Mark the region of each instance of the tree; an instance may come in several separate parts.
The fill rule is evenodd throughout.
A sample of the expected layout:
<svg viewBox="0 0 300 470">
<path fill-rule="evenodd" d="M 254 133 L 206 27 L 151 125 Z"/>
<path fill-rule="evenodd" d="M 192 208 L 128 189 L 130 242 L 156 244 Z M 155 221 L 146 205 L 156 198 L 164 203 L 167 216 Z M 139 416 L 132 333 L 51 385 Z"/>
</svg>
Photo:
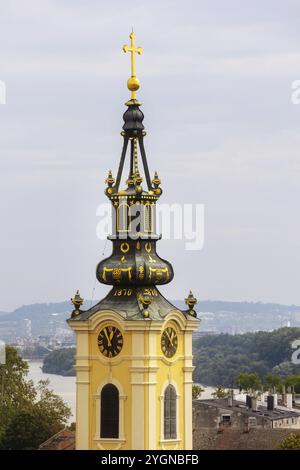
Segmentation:
<svg viewBox="0 0 300 470">
<path fill-rule="evenodd" d="M 264 383 L 265 382 L 266 389 L 271 391 L 272 392 L 281 392 L 282 390 L 282 380 L 280 376 L 272 374 L 270 372 L 265 375 Z"/>
<path fill-rule="evenodd" d="M 278 449 L 283 450 L 300 450 L 300 435 L 297 435 L 293 433 L 292 433 L 287 436 L 287 437 L 283 439 L 283 441 L 279 444 Z"/>
<path fill-rule="evenodd" d="M 204 392 L 204 390 L 201 386 L 194 384 L 193 383 L 192 390 L 192 398 L 195 399 L 201 398 L 200 397 L 202 392 Z"/>
<path fill-rule="evenodd" d="M 69 430 L 72 431 L 76 431 L 76 422 L 72 422 L 68 427 Z"/>
<path fill-rule="evenodd" d="M 17 450 L 22 449 L 28 450 L 29 449 L 37 449 L 40 444 L 48 439 L 50 436 L 55 434 L 63 428 L 60 427 L 50 426 L 38 409 L 34 409 L 34 407 L 27 411 L 20 411 L 14 415 L 6 429 L 2 442 L 2 447 L 5 449 Z"/>
<path fill-rule="evenodd" d="M 56 395 L 48 387 L 50 382 L 46 381 L 40 381 L 38 386 L 34 386 L 33 381 L 27 381 L 28 365 L 18 354 L 14 348 L 7 347 L 6 352 L 6 364 L 2 368 L 4 380 L 3 385 L 3 395 L 0 404 L 0 447 L 3 449 L 35 449 L 44 441 L 65 427 L 71 412 L 69 408 L 60 397 Z"/>
<path fill-rule="evenodd" d="M 257 391 L 261 389 L 261 383 L 257 373 L 241 373 L 237 376 L 236 381 L 236 383 L 238 387 L 239 387 L 241 391 L 243 390 L 248 393 L 251 393 L 251 395 L 255 395 Z"/>
<path fill-rule="evenodd" d="M 299 338 L 300 332 L 300 328 L 283 328 L 270 332 L 259 332 L 236 335 L 222 334 L 205 336 L 195 340 L 194 345 L 194 363 L 196 367 L 193 376 L 195 382 L 207 385 L 215 386 L 220 385 L 227 388 L 233 388 L 235 384 L 235 378 L 240 373 L 247 373 L 256 372 L 262 382 L 268 372 L 283 378 L 300 372 L 300 365 L 291 363 L 291 357 L 292 351 L 291 344 L 293 340 Z"/>
<path fill-rule="evenodd" d="M 0 366 L 1 372 L 1 386 L 0 415 L 0 440 L 8 424 L 14 415 L 16 413 L 20 410 L 26 410 L 30 407 L 36 396 L 36 392 L 32 381 L 26 381 L 25 379 L 28 372 L 28 363 L 22 359 L 14 348 L 7 346 L 6 349 L 6 364 Z"/>
<path fill-rule="evenodd" d="M 44 358 L 42 370 L 46 373 L 50 373 L 57 374 L 65 376 L 76 376 L 75 369 L 75 348 L 63 348 L 51 352 Z"/>
<path fill-rule="evenodd" d="M 272 372 L 274 375 L 278 375 L 279 376 L 283 379 L 293 374 L 294 369 L 293 364 L 289 361 L 284 361 L 273 367 Z"/>
<path fill-rule="evenodd" d="M 284 384 L 286 387 L 290 387 L 293 391 L 294 392 L 299 393 L 300 389 L 300 374 L 294 374 L 296 375 L 291 375 L 287 377 L 286 378 Z"/>
<path fill-rule="evenodd" d="M 229 396 L 229 392 L 225 390 L 226 389 L 222 386 L 218 386 L 212 394 L 212 396 L 219 399 L 223 398 L 227 398 Z"/>
</svg>

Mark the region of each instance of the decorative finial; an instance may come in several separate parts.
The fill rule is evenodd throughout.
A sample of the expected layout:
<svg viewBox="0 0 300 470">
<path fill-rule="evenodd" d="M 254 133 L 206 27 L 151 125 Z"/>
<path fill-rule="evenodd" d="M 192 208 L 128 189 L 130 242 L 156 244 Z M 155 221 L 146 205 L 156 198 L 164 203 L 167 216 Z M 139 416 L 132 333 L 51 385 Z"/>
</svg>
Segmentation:
<svg viewBox="0 0 300 470">
<path fill-rule="evenodd" d="M 194 296 L 192 292 L 192 290 L 191 289 L 188 296 L 185 300 L 186 305 L 187 304 L 189 308 L 188 313 L 193 316 L 196 317 L 197 315 L 194 309 L 194 307 L 197 303 L 197 299 Z"/>
<path fill-rule="evenodd" d="M 83 304 L 84 300 L 80 295 L 79 290 L 77 290 L 75 295 L 74 298 L 71 298 L 71 301 L 75 308 L 72 312 L 72 316 L 78 315 L 80 312 L 80 306 Z"/>
<path fill-rule="evenodd" d="M 113 178 L 111 170 L 109 170 L 108 175 L 108 176 L 105 181 L 105 184 L 107 184 L 107 187 L 105 191 L 107 195 L 111 195 L 113 192 L 113 186 L 115 182 L 115 179 Z"/>
<path fill-rule="evenodd" d="M 145 318 L 149 318 L 150 314 L 149 313 L 148 308 L 151 303 L 151 299 L 149 295 L 147 294 L 145 294 L 141 296 L 140 299 L 141 302 L 143 307 L 143 317 Z"/>
<path fill-rule="evenodd" d="M 162 194 L 162 189 L 159 187 L 161 183 L 161 181 L 158 175 L 157 171 L 155 171 L 154 178 L 152 179 L 152 183 L 154 187 L 154 193 L 159 196 Z"/>
<path fill-rule="evenodd" d="M 128 89 L 131 91 L 131 100 L 136 100 L 136 92 L 139 88 L 140 87 L 140 83 L 137 77 L 136 78 L 135 59 L 135 53 L 140 54 L 138 55 L 142 54 L 143 50 L 141 47 L 135 47 L 135 34 L 132 29 L 132 31 L 129 36 L 129 37 L 131 41 L 131 45 L 130 46 L 126 45 L 123 46 L 123 50 L 126 54 L 126 52 L 130 52 L 131 54 L 131 77 L 128 79 L 127 84 Z"/>
</svg>

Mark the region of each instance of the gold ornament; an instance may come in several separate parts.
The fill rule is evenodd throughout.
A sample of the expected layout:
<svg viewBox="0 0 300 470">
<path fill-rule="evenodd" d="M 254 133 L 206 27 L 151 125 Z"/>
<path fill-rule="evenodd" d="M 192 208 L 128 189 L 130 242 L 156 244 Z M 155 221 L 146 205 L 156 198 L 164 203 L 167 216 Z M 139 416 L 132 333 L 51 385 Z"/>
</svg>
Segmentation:
<svg viewBox="0 0 300 470">
<path fill-rule="evenodd" d="M 128 79 L 127 84 L 128 89 L 131 91 L 131 100 L 136 100 L 136 92 L 139 88 L 140 87 L 140 83 L 137 77 L 136 78 L 135 59 L 135 53 L 140 54 L 138 55 L 142 54 L 143 50 L 141 47 L 136 47 L 135 44 L 135 33 L 132 31 L 130 35 L 129 35 L 131 42 L 130 46 L 126 45 L 123 46 L 123 50 L 126 54 L 126 52 L 130 52 L 131 54 L 131 77 Z"/>
<path fill-rule="evenodd" d="M 121 244 L 120 248 L 123 253 L 127 253 L 129 251 L 130 247 L 130 245 L 126 242 L 125 242 Z"/>
</svg>

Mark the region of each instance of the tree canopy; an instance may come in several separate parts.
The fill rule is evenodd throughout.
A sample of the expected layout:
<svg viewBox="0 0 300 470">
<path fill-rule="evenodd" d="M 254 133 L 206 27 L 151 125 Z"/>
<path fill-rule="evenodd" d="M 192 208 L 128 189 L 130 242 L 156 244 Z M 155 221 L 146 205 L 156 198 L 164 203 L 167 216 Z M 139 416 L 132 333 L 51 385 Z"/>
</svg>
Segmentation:
<svg viewBox="0 0 300 470">
<path fill-rule="evenodd" d="M 40 381 L 37 387 L 32 381 L 27 379 L 28 369 L 28 363 L 22 359 L 14 348 L 6 346 L 6 364 L 0 366 L 0 378 L 2 399 L 0 401 L 0 448 L 5 449 L 36 449 L 40 444 L 66 426 L 67 421 L 71 414 L 70 410 L 63 400 L 50 389 L 48 381 Z"/>
<path fill-rule="evenodd" d="M 300 435 L 297 435 L 293 433 L 291 433 L 279 444 L 278 449 L 281 450 L 300 450 Z"/>
<path fill-rule="evenodd" d="M 212 394 L 212 396 L 218 399 L 226 398 L 230 396 L 230 391 L 225 389 L 223 386 L 217 386 L 215 390 Z"/>
<path fill-rule="evenodd" d="M 48 354 L 44 359 L 43 364 L 43 369 L 42 367 L 43 372 L 48 373 L 56 374 L 66 376 L 75 376 L 75 370 L 74 366 L 75 362 L 75 348 L 64 348 L 55 350 Z"/>
<path fill-rule="evenodd" d="M 257 373 L 240 373 L 237 377 L 235 381 L 236 384 L 240 389 L 242 391 L 253 394 L 256 392 L 261 390 L 262 386 L 262 385 Z"/>
<path fill-rule="evenodd" d="M 200 386 L 196 384 L 193 384 L 192 389 L 192 397 L 193 399 L 197 399 L 200 398 L 202 393 L 203 393 L 204 389 Z"/>
<path fill-rule="evenodd" d="M 206 385 L 230 387 L 236 386 L 235 380 L 238 374 L 243 373 L 256 373 L 261 381 L 267 373 L 271 373 L 284 379 L 292 375 L 300 373 L 300 366 L 296 365 L 291 362 L 291 357 L 294 351 L 291 346 L 292 342 L 300 337 L 300 328 L 282 328 L 271 332 L 266 332 L 248 333 L 240 335 L 233 335 L 225 334 L 206 336 L 200 338 L 194 341 L 194 364 L 196 368 L 194 372 L 194 381 Z"/>
</svg>

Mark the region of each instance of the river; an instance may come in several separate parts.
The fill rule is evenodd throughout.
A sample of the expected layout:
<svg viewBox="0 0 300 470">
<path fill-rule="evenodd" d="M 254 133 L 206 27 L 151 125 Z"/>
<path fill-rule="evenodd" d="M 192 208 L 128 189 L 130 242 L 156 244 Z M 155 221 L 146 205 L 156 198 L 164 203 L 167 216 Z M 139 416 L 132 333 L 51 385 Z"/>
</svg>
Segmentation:
<svg viewBox="0 0 300 470">
<path fill-rule="evenodd" d="M 49 379 L 51 387 L 57 395 L 61 396 L 71 409 L 72 415 L 69 420 L 70 422 L 75 421 L 76 399 L 76 392 L 75 377 L 66 377 L 59 375 L 43 373 L 42 368 L 42 362 L 38 361 L 28 361 L 29 367 L 29 371 L 28 378 L 33 380 L 34 383 L 37 384 L 39 380 Z M 201 395 L 201 399 L 207 399 L 211 398 L 211 394 L 216 390 L 212 387 L 203 387 L 205 391 Z"/>
<path fill-rule="evenodd" d="M 69 420 L 70 422 L 75 421 L 76 399 L 76 392 L 75 377 L 66 377 L 58 375 L 44 373 L 42 370 L 42 362 L 36 361 L 28 361 L 29 367 L 29 371 L 28 378 L 33 380 L 34 383 L 37 384 L 39 380 L 49 379 L 51 387 L 57 395 L 61 396 L 71 409 L 72 415 Z"/>
</svg>

